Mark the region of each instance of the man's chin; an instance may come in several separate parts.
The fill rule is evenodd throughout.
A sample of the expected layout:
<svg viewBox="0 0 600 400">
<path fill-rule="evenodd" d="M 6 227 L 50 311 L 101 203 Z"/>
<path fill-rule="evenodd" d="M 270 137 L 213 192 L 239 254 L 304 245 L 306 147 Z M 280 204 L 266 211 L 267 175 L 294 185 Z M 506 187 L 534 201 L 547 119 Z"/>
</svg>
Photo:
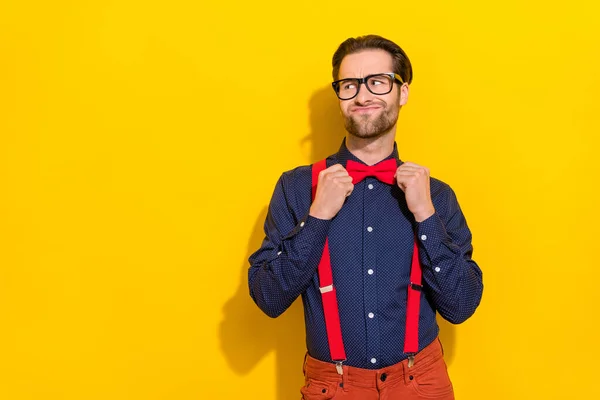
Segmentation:
<svg viewBox="0 0 600 400">
<path fill-rule="evenodd" d="M 385 134 L 385 132 L 383 131 L 371 131 L 359 129 L 360 130 L 352 129 L 347 129 L 348 133 L 351 135 L 361 139 L 371 139 L 379 137 Z"/>
<path fill-rule="evenodd" d="M 359 116 L 361 117 L 351 116 L 347 117 L 345 121 L 345 127 L 348 133 L 355 137 L 363 139 L 374 139 L 384 135 L 393 127 L 393 124 L 385 118 L 377 113 L 372 115 L 366 114 Z"/>
</svg>

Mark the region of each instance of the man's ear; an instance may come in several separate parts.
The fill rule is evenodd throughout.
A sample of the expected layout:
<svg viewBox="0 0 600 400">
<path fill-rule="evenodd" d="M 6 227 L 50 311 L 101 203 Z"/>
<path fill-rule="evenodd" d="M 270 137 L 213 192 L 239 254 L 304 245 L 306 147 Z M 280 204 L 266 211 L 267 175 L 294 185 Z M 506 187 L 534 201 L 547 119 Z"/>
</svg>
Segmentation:
<svg viewBox="0 0 600 400">
<path fill-rule="evenodd" d="M 406 104 L 408 100 L 409 92 L 409 85 L 405 83 L 400 87 L 399 93 L 399 97 L 400 97 L 399 101 L 399 105 L 402 106 Z"/>
</svg>

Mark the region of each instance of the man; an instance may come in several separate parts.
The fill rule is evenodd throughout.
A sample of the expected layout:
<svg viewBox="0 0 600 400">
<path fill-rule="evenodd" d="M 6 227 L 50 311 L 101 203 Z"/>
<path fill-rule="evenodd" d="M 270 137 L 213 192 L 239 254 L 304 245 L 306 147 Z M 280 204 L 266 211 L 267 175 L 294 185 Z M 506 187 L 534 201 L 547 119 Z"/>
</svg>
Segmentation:
<svg viewBox="0 0 600 400">
<path fill-rule="evenodd" d="M 301 390 L 304 399 L 454 399 L 453 390 L 438 337 L 437 312 L 449 322 L 457 324 L 467 320 L 479 305 L 483 289 L 481 270 L 472 259 L 471 234 L 453 191 L 446 183 L 430 177 L 428 168 L 413 163 L 400 161 L 395 140 L 399 110 L 407 103 L 413 68 L 405 52 L 393 42 L 378 36 L 371 35 L 345 40 L 333 55 L 333 88 L 338 98 L 347 133 L 338 152 L 328 157 L 325 163 L 299 167 L 282 174 L 276 186 L 265 223 L 266 236 L 260 248 L 250 257 L 249 286 L 251 297 L 268 316 L 278 317 L 301 295 L 305 313 L 307 353 L 304 363 L 305 383 Z"/>
</svg>

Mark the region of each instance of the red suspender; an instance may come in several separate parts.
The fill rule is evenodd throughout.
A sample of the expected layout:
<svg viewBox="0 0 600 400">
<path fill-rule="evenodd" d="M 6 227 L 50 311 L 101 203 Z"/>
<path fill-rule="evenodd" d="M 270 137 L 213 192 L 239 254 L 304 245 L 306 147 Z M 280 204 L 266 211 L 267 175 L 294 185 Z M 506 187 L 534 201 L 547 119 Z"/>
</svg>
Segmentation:
<svg viewBox="0 0 600 400">
<path fill-rule="evenodd" d="M 422 287 L 421 281 L 422 277 L 422 272 L 419 258 L 417 242 L 415 237 L 414 247 L 411 266 L 410 281 L 408 288 L 407 303 L 406 320 L 405 335 L 404 352 L 408 353 L 412 356 L 418 352 L 418 330 L 420 307 L 420 302 Z M 409 363 L 413 363 L 410 359 Z"/>
<path fill-rule="evenodd" d="M 331 357 L 333 361 L 341 362 L 346 360 L 346 356 L 342 338 L 341 327 L 335 287 L 333 285 L 332 273 L 328 241 L 326 240 L 322 256 L 318 267 L 319 281 L 325 319 L 327 333 Z M 312 200 L 314 201 L 316 194 L 319 173 L 326 168 L 326 160 L 323 160 L 313 165 L 312 170 Z M 339 364 L 338 373 L 341 369 L 341 364 Z"/>
<path fill-rule="evenodd" d="M 333 282 L 328 240 L 326 239 L 322 257 L 318 267 L 319 281 L 331 358 L 337 363 L 338 373 L 342 374 L 341 362 L 346 360 L 346 356 L 343 343 L 336 292 Z M 418 330 L 420 306 L 422 272 L 419 258 L 417 242 L 415 237 L 410 276 L 410 282 L 408 287 L 404 352 L 409 354 L 409 368 L 414 360 L 414 354 L 418 352 Z M 326 160 L 322 160 L 312 165 L 312 200 L 314 201 L 316 194 L 319 173 L 326 168 Z"/>
</svg>

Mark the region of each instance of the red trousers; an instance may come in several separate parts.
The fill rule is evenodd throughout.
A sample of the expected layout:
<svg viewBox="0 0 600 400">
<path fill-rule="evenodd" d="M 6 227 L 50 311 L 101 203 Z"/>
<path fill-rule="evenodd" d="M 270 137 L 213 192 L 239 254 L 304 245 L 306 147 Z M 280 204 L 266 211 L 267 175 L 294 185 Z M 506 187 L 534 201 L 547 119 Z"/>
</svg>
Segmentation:
<svg viewBox="0 0 600 400">
<path fill-rule="evenodd" d="M 305 384 L 301 389 L 302 399 L 307 400 L 412 400 L 425 399 L 454 400 L 453 387 L 448 375 L 440 341 L 438 337 L 432 342 L 415 356 L 413 367 L 408 368 L 408 359 L 391 366 L 375 370 L 344 366 L 342 375 L 339 375 L 334 364 L 317 360 L 307 354 L 304 365 Z"/>
</svg>

